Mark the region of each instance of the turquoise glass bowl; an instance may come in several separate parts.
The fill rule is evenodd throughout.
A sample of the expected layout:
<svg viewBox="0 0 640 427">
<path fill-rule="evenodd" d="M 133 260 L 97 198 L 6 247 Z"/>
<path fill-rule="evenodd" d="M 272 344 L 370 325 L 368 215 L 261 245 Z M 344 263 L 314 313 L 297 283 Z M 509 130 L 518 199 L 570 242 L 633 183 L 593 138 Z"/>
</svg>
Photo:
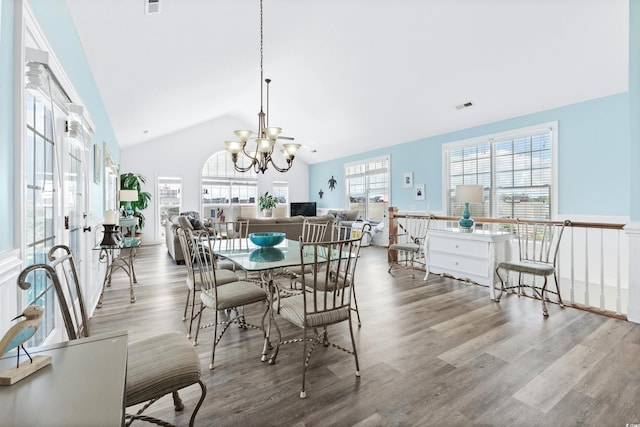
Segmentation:
<svg viewBox="0 0 640 427">
<path fill-rule="evenodd" d="M 281 249 L 273 247 L 262 247 L 252 251 L 249 255 L 249 260 L 253 262 L 275 262 L 283 260 L 285 257 L 285 253 Z"/>
<path fill-rule="evenodd" d="M 249 236 L 250 241 L 256 245 L 262 247 L 271 247 L 277 245 L 282 242 L 285 238 L 285 233 L 279 232 L 258 232 L 254 233 L 250 233 Z"/>
</svg>

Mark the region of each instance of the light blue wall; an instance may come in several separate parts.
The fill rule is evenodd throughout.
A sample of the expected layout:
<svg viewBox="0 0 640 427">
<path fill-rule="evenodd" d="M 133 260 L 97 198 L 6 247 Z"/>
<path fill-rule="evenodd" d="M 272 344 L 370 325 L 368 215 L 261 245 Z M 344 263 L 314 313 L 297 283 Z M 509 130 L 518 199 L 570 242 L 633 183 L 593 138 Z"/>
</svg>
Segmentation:
<svg viewBox="0 0 640 427">
<path fill-rule="evenodd" d="M 561 215 L 626 216 L 630 213 L 629 112 L 629 93 L 619 94 L 441 135 L 397 145 L 387 148 L 310 166 L 310 199 L 317 201 L 319 207 L 341 207 L 345 206 L 343 165 L 348 162 L 390 154 L 391 160 L 391 205 L 403 210 L 442 211 L 442 144 L 558 120 L 559 133 L 558 154 L 558 211 Z M 401 176 L 406 172 L 413 172 L 415 184 L 426 183 L 426 201 L 414 201 L 412 190 L 402 188 Z M 332 175 L 339 181 L 335 192 L 327 191 L 327 181 Z M 318 193 L 320 187 L 325 191 L 324 199 L 320 200 Z"/>
<path fill-rule="evenodd" d="M 13 179 L 14 174 L 13 127 L 13 59 L 12 61 L 14 39 L 13 34 L 13 16 L 14 4 L 13 0 L 1 0 L 0 7 L 0 252 L 14 248 L 13 217 L 14 202 Z"/>
<path fill-rule="evenodd" d="M 27 0 L 41 28 L 52 47 L 57 57 L 79 95 L 85 107 L 89 112 L 96 129 L 92 142 L 101 146 L 105 142 L 112 156 L 119 164 L 120 154 L 120 149 L 88 63 L 86 56 L 65 1 L 61 0 Z M 91 201 L 90 212 L 96 217 L 103 217 L 103 184 L 94 184 L 90 177 L 90 196 Z M 91 178 L 93 175 L 93 149 L 88 156 Z"/>
</svg>

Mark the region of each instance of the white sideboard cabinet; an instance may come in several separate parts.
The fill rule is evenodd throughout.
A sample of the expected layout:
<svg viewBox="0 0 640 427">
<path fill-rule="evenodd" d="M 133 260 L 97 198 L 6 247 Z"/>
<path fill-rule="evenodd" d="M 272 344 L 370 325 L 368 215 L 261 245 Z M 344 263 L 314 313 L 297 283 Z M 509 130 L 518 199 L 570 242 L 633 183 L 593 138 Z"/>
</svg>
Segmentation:
<svg viewBox="0 0 640 427">
<path fill-rule="evenodd" d="M 495 272 L 498 263 L 509 258 L 510 254 L 510 246 L 509 242 L 512 235 L 504 232 L 477 230 L 472 232 L 462 231 L 456 228 L 449 229 L 430 229 L 425 244 L 425 252 L 427 267 L 425 281 L 430 273 L 439 274 L 447 274 L 458 279 L 469 280 L 489 287 L 490 299 L 495 300 L 495 287 L 499 285 L 499 280 Z"/>
</svg>

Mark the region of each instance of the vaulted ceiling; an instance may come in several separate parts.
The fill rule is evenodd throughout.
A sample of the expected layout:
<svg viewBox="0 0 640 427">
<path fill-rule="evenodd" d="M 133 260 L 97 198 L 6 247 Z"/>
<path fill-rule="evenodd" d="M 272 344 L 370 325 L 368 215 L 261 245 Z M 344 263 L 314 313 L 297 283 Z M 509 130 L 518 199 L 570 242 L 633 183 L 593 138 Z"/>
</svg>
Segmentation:
<svg viewBox="0 0 640 427">
<path fill-rule="evenodd" d="M 270 125 L 282 126 L 284 134 L 304 145 L 298 155 L 311 164 L 375 148 L 379 148 L 626 91 L 628 86 L 628 0 L 264 0 L 264 75 L 272 80 L 270 92 Z M 160 0 L 161 13 L 145 15 L 145 0 L 66 0 L 119 143 L 125 147 L 186 129 L 207 121 L 232 118 L 256 130 L 260 98 L 259 52 L 259 0 Z M 233 138 L 233 129 L 226 135 L 212 135 L 212 145 Z M 456 105 L 471 102 L 474 107 L 457 110 Z"/>
</svg>

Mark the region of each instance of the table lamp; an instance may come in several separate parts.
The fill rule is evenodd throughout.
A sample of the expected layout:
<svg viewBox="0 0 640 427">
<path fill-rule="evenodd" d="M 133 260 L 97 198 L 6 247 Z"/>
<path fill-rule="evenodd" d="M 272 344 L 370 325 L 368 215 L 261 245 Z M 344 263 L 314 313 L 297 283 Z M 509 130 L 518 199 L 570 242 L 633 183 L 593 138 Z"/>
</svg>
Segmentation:
<svg viewBox="0 0 640 427">
<path fill-rule="evenodd" d="M 138 201 L 138 194 L 137 190 L 120 190 L 119 194 L 121 202 L 126 202 L 125 211 L 127 217 L 133 216 L 134 212 L 131 205 L 131 201 Z"/>
<path fill-rule="evenodd" d="M 465 206 L 462 218 L 459 221 L 459 226 L 461 230 L 468 231 L 470 232 L 475 222 L 470 217 L 469 203 L 483 203 L 483 187 L 480 185 L 456 185 L 456 202 L 465 203 Z"/>
</svg>

